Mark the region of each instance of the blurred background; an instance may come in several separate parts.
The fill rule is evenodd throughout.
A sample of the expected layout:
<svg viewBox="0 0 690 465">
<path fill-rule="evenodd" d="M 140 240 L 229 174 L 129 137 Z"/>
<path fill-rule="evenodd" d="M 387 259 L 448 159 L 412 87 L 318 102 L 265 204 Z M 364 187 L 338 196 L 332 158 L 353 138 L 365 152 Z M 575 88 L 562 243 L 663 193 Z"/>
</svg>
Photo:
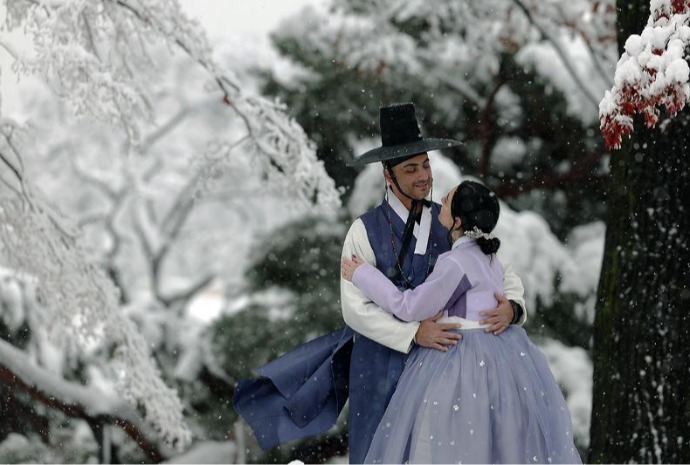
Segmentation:
<svg viewBox="0 0 690 465">
<path fill-rule="evenodd" d="M 496 234 L 502 241 L 500 256 L 513 266 L 525 285 L 528 317 L 525 329 L 546 355 L 571 410 L 577 446 L 584 452 L 588 445 L 592 388 L 591 333 L 604 244 L 605 188 L 609 156 L 599 132 L 598 103 L 611 84 L 617 58 L 614 2 L 585 0 L 385 1 L 362 0 L 238 1 L 185 0 L 158 25 L 99 1 L 101 11 L 73 10 L 76 25 L 60 34 L 60 1 L 42 17 L 27 2 L 3 3 L 2 74 L 3 153 L 13 153 L 20 162 L 1 165 L 0 199 L 25 198 L 18 204 L 32 210 L 30 199 L 43 198 L 36 210 L 59 212 L 85 256 L 113 287 L 114 305 L 142 337 L 165 385 L 176 390 L 190 440 L 181 451 L 153 445 L 157 455 L 139 446 L 112 415 L 58 408 L 16 380 L 10 368 L 0 368 L 0 463 L 68 463 L 177 461 L 191 463 L 347 462 L 346 416 L 326 434 L 262 452 L 231 406 L 234 384 L 257 367 L 300 343 L 341 327 L 338 280 L 340 248 L 350 222 L 384 198 L 381 166 L 353 169 L 344 163 L 379 144 L 378 108 L 391 103 L 413 101 L 424 136 L 460 139 L 465 145 L 432 156 L 435 201 L 462 179 L 479 179 L 498 193 L 502 210 Z M 55 316 L 40 278 L 23 266 L 14 249 L 32 243 L 23 258 L 53 242 L 26 239 L 44 223 L 12 223 L 10 203 L 3 204 L 6 237 L 0 244 L 0 337 L 22 364 L 40 367 L 45 384 L 68 393 L 75 384 L 116 397 L 118 376 L 105 368 L 118 349 L 98 332 L 87 349 L 54 336 Z M 314 185 L 307 166 L 288 174 L 239 143 L 267 126 L 251 126 L 267 112 L 228 106 L 230 78 L 242 96 L 278 104 L 279 111 L 302 128 L 316 165 L 333 184 L 322 190 L 335 193 L 336 203 L 296 201 L 290 190 Z M 185 41 L 190 33 L 174 20 L 186 15 L 208 36 L 208 56 L 231 77 L 218 79 Z M 104 68 L 95 92 L 79 74 L 90 66 L 86 59 L 70 76 L 60 74 L 60 67 L 93 53 Z M 84 51 L 53 49 L 53 57 L 45 57 L 34 33 L 50 22 L 53 42 L 85 40 Z M 122 81 L 139 100 L 105 94 Z M 112 30 L 102 17 L 130 14 Z M 75 296 L 82 289 L 76 280 L 60 291 Z M 61 315 L 61 325 L 79 323 L 82 315 Z M 11 181 L 13 168 L 21 165 L 22 182 Z M 152 29 L 166 40 L 146 42 Z M 139 101 L 143 116 L 127 109 Z M 24 60 L 32 46 L 39 50 L 32 59 Z M 50 252 L 32 257 L 39 265 Z M 32 198 L 22 179 L 31 179 Z M 134 403 L 140 414 L 149 407 Z M 73 276 L 56 266 L 58 275 Z M 144 24 L 126 28 L 138 18 Z"/>
</svg>

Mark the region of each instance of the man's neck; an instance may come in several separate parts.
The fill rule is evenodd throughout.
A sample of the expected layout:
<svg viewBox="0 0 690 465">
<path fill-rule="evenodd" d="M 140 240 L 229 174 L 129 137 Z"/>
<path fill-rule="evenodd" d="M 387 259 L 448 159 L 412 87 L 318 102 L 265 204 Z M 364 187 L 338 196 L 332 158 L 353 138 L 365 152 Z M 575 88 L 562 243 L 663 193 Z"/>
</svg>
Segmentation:
<svg viewBox="0 0 690 465">
<path fill-rule="evenodd" d="M 403 195 L 396 191 L 393 191 L 393 195 L 397 196 L 396 197 L 403 205 L 408 211 L 411 211 L 412 205 L 412 199 L 409 198 Z M 422 203 L 418 201 L 416 211 L 412 213 L 418 213 L 422 208 Z"/>
</svg>

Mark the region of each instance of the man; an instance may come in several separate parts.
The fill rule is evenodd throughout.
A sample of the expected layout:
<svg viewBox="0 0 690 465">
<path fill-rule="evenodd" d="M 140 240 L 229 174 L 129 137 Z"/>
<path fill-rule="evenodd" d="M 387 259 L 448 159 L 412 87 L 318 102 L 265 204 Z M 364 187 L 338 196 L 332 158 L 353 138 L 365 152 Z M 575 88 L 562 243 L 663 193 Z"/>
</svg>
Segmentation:
<svg viewBox="0 0 690 465">
<path fill-rule="evenodd" d="M 380 108 L 382 146 L 357 157 L 350 165 L 355 166 L 382 161 L 387 187 L 386 198 L 382 204 L 358 218 L 351 226 L 344 242 L 342 255 L 348 257 L 355 255 L 377 267 L 401 289 L 414 287 L 422 283 L 430 273 L 438 255 L 450 249 L 445 228 L 438 222 L 439 205 L 426 200 L 431 191 L 433 180 L 427 151 L 459 145 L 457 141 L 445 139 L 423 139 L 419 130 L 413 104 L 408 103 Z M 355 331 L 350 364 L 349 389 L 349 429 L 350 463 L 363 462 L 376 429 L 395 388 L 407 355 L 414 344 L 445 351 L 448 345 L 456 344 L 461 335 L 451 330 L 460 325 L 436 323 L 433 319 L 419 323 L 402 322 L 367 299 L 351 282 L 341 279 L 341 297 L 343 317 L 347 325 Z M 525 319 L 522 283 L 510 267 L 506 266 L 504 282 L 505 295 L 512 303 L 501 295 L 498 308 L 484 311 L 481 323 L 489 325 L 486 330 L 499 334 L 511 323 L 523 323 Z"/>
</svg>

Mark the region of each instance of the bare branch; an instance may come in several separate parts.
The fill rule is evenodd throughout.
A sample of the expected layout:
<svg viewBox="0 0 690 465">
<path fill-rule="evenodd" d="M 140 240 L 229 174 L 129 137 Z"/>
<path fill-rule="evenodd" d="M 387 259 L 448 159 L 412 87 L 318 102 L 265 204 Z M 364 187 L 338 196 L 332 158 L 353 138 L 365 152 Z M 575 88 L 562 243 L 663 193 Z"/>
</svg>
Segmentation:
<svg viewBox="0 0 690 465">
<path fill-rule="evenodd" d="M 90 23 L 85 13 L 81 15 L 84 22 L 85 28 L 87 34 L 88 42 L 95 56 L 101 61 L 103 60 L 100 55 L 95 42 L 94 37 L 93 31 Z"/>
<path fill-rule="evenodd" d="M 181 123 L 190 113 L 190 108 L 186 106 L 173 116 L 164 124 L 146 138 L 138 147 L 139 152 L 146 153 L 150 148 L 154 144 Z"/>
<path fill-rule="evenodd" d="M 20 183 L 24 180 L 22 175 L 23 169 L 14 166 L 14 164 L 8 159 L 4 153 L 0 152 L 0 158 L 3 162 L 10 170 L 15 176 Z M 5 137 L 8 144 L 12 148 L 16 155 L 17 152 L 11 144 L 9 138 Z"/>
<path fill-rule="evenodd" d="M 496 96 L 505 83 L 505 77 L 501 74 L 499 74 L 497 81 L 489 96 L 486 100 L 485 106 L 481 109 L 479 125 L 482 148 L 482 152 L 479 164 L 478 171 L 479 177 L 483 179 L 488 175 L 491 152 L 491 142 L 494 138 L 491 132 L 491 117 L 492 107 Z"/>
<path fill-rule="evenodd" d="M 215 277 L 215 274 L 210 274 L 200 279 L 186 290 L 170 297 L 165 297 L 159 296 L 160 301 L 168 308 L 170 308 L 175 305 L 182 309 L 186 309 L 186 304 L 202 289 L 209 285 Z"/>
<path fill-rule="evenodd" d="M 597 109 L 599 104 L 599 99 L 596 98 L 582 80 L 577 72 L 574 68 L 565 51 L 558 42 L 558 40 L 545 30 L 534 18 L 530 11 L 522 1 L 523 0 L 512 0 L 515 5 L 525 14 L 529 21 L 537 30 L 541 34 L 542 39 L 550 43 L 569 72 L 576 84 L 584 94 L 588 101 Z"/>
<path fill-rule="evenodd" d="M 118 192 L 101 179 L 95 176 L 82 168 L 76 159 L 76 157 L 68 157 L 69 162 L 74 170 L 76 175 L 84 181 L 89 183 L 100 189 L 103 192 L 111 199 L 115 199 L 119 194 Z"/>
<path fill-rule="evenodd" d="M 477 91 L 465 82 L 449 75 L 437 68 L 437 63 L 433 63 L 430 59 L 425 64 L 433 69 L 435 69 L 434 74 L 441 82 L 462 95 L 479 108 L 482 108 L 486 106 L 486 99 L 476 92 Z"/>
<path fill-rule="evenodd" d="M 21 185 L 21 175 L 9 160 L 4 153 L 0 152 L 0 160 L 8 167 L 11 172 L 15 177 Z M 0 180 L 17 194 L 21 196 L 21 192 L 15 187 L 11 185 L 9 180 L 7 180 L 0 176 Z"/>
<path fill-rule="evenodd" d="M 554 174 L 547 176 L 538 176 L 522 181 L 516 181 L 513 179 L 502 179 L 500 187 L 495 188 L 495 192 L 499 198 L 506 198 L 515 197 L 529 192 L 533 190 L 540 190 L 561 187 L 564 183 L 569 185 L 582 184 L 593 184 L 608 179 L 608 175 L 597 175 L 592 173 L 595 165 L 599 163 L 605 154 L 601 153 L 595 153 L 577 163 L 577 167 L 567 172 L 563 173 Z"/>
</svg>

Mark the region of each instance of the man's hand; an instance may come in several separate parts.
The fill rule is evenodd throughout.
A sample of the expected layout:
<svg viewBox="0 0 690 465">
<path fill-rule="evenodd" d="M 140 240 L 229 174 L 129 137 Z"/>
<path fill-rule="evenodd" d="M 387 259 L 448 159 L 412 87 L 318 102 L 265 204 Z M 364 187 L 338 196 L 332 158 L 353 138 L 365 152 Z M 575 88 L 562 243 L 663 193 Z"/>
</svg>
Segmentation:
<svg viewBox="0 0 690 465">
<path fill-rule="evenodd" d="M 508 300 L 500 293 L 496 292 L 495 296 L 498 301 L 498 305 L 497 308 L 487 310 L 483 310 L 479 313 L 484 319 L 480 320 L 480 324 L 488 324 L 489 326 L 485 328 L 485 332 L 493 332 L 494 335 L 499 335 L 509 327 L 514 316 L 514 311 L 512 306 Z"/>
<path fill-rule="evenodd" d="M 448 346 L 455 345 L 463 337 L 459 334 L 450 330 L 462 327 L 459 323 L 439 323 L 435 322 L 444 314 L 442 310 L 434 316 L 421 322 L 415 336 L 416 343 L 421 346 L 434 349 L 445 352 L 448 350 Z"/>
</svg>

